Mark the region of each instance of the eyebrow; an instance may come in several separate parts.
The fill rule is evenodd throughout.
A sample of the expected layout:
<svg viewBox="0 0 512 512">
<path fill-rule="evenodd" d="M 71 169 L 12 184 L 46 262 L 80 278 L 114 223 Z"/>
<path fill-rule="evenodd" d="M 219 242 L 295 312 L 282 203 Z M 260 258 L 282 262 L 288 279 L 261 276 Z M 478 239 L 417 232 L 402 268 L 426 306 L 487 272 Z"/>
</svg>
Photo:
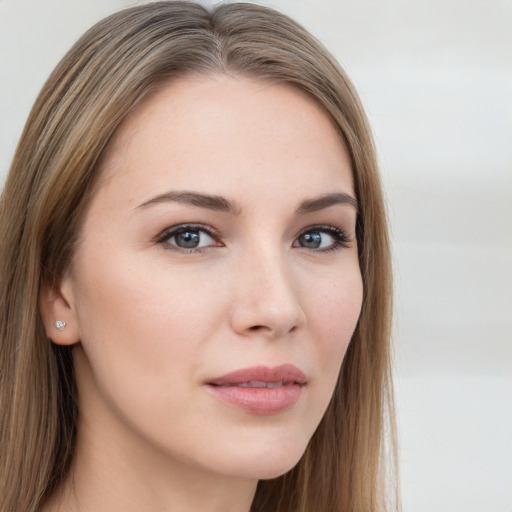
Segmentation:
<svg viewBox="0 0 512 512">
<path fill-rule="evenodd" d="M 349 194 L 343 193 L 333 193 L 314 198 L 316 199 L 307 200 L 301 203 L 296 212 L 298 215 L 319 211 L 338 204 L 346 204 L 352 206 L 359 213 L 359 208 L 357 200 Z"/>
<path fill-rule="evenodd" d="M 236 202 L 232 202 L 221 196 L 184 191 L 171 191 L 156 196 L 138 206 L 137 208 L 144 208 L 154 204 L 169 202 L 175 202 L 191 206 L 229 213 L 237 215 L 241 213 L 241 208 Z M 348 194 L 339 192 L 320 196 L 320 197 L 303 201 L 296 210 L 296 214 L 301 215 L 322 210 L 338 204 L 346 204 L 354 208 L 358 213 L 359 209 L 357 200 Z"/>
<path fill-rule="evenodd" d="M 155 204 L 169 202 L 175 202 L 191 206 L 229 213 L 236 214 L 240 214 L 241 208 L 235 203 L 229 201 L 223 197 L 214 195 L 202 194 L 193 192 L 181 191 L 170 191 L 155 197 L 138 206 L 138 208 L 143 208 Z"/>
</svg>

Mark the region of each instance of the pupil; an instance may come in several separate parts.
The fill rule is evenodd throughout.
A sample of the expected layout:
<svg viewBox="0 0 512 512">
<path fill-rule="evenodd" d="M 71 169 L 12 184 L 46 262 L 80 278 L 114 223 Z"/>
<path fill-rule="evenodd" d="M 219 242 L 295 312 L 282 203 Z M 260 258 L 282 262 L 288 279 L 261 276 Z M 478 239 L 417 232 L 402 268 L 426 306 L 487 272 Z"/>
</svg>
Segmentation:
<svg viewBox="0 0 512 512">
<path fill-rule="evenodd" d="M 199 233 L 192 231 L 184 231 L 176 235 L 176 243 L 179 247 L 186 248 L 196 248 L 199 243 Z"/>
<path fill-rule="evenodd" d="M 302 236 L 302 245 L 303 247 L 312 248 L 316 248 L 320 247 L 321 243 L 321 234 L 317 232 L 312 232 L 314 233 L 307 233 Z"/>
</svg>

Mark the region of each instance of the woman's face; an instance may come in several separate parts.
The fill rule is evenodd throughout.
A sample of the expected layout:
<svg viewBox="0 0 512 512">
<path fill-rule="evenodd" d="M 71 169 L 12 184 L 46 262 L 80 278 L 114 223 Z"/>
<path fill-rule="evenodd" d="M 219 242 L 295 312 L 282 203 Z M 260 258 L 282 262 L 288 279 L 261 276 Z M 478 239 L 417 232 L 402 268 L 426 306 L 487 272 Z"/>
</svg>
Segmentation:
<svg viewBox="0 0 512 512">
<path fill-rule="evenodd" d="M 352 175 L 348 154 L 326 114 L 305 94 L 289 86 L 219 75 L 211 77 L 190 77 L 171 82 L 140 104 L 118 131 L 101 161 L 99 182 L 86 215 L 73 263 L 60 288 L 67 305 L 66 330 L 62 342 L 78 342 L 75 358 L 81 410 L 80 431 L 87 438 L 104 439 L 122 453 L 142 454 L 153 449 L 173 465 L 252 479 L 275 477 L 297 463 L 329 404 L 343 358 L 360 313 L 362 288 L 355 236 L 356 213 Z"/>
</svg>

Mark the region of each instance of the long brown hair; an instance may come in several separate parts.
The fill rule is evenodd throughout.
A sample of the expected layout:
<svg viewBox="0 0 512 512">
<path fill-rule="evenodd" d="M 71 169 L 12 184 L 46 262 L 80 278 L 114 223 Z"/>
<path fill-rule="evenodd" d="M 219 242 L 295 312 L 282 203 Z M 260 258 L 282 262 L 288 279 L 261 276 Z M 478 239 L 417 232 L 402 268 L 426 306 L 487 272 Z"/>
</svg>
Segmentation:
<svg viewBox="0 0 512 512">
<path fill-rule="evenodd" d="M 61 277 L 71 261 L 82 218 L 93 188 L 98 160 L 117 128 L 140 101 L 163 81 L 180 74 L 224 72 L 291 84 L 310 94 L 331 116 L 350 153 L 356 194 L 360 209 L 356 226 L 364 288 L 364 300 L 359 322 L 346 354 L 331 404 L 296 468 L 279 478 L 259 483 L 252 508 L 252 512 L 372 512 L 385 509 L 385 489 L 395 461 L 392 384 L 390 368 L 391 271 L 385 212 L 372 139 L 361 103 L 347 76 L 323 46 L 293 20 L 273 10 L 249 4 L 225 4 L 211 10 L 190 2 L 157 2 L 124 10 L 98 23 L 79 40 L 58 65 L 43 88 L 27 120 L 0 202 L 0 510 L 36 512 L 65 476 L 73 456 L 78 412 L 71 348 L 54 345 L 46 338 L 37 304 L 43 279 Z"/>
</svg>

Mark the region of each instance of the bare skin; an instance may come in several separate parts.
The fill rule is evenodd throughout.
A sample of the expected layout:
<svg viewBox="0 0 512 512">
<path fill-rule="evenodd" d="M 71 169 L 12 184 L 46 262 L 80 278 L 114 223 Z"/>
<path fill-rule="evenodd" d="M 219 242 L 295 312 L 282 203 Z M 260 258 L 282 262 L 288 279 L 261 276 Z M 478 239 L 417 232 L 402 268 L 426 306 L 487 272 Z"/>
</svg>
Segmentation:
<svg viewBox="0 0 512 512">
<path fill-rule="evenodd" d="M 84 220 L 79 245 L 70 269 L 57 286 L 43 290 L 41 307 L 48 336 L 60 344 L 74 345 L 80 414 L 77 449 L 69 477 L 47 503 L 43 511 L 96 512 L 249 511 L 258 480 L 281 475 L 296 465 L 329 404 L 343 358 L 361 310 L 362 286 L 355 238 L 356 210 L 349 157 L 327 115 L 312 99 L 291 87 L 221 75 L 210 77 L 188 77 L 170 83 L 144 101 L 119 129 L 101 161 L 99 183 Z M 214 380 L 236 370 L 254 367 L 275 368 L 291 364 L 306 376 L 294 402 L 276 411 L 225 402 Z M 64 331 L 55 331 L 55 320 L 67 322 Z"/>
</svg>

